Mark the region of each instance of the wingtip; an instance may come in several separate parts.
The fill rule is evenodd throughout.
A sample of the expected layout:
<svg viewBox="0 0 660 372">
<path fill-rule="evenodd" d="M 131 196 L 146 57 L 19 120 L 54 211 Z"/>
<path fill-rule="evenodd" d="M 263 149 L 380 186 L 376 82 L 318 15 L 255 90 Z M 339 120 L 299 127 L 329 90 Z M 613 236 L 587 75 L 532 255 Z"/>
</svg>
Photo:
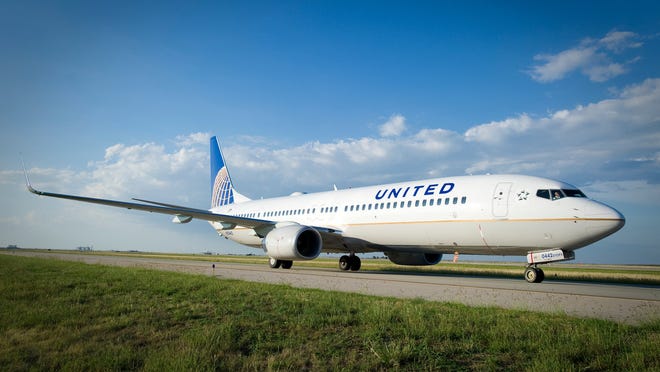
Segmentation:
<svg viewBox="0 0 660 372">
<path fill-rule="evenodd" d="M 21 162 L 24 174 L 26 185 L 26 189 L 27 187 L 28 191 L 34 194 L 40 194 L 40 192 L 32 187 L 31 183 L 29 179 L 29 176 L 24 163 L 23 157 L 21 155 Z"/>
</svg>

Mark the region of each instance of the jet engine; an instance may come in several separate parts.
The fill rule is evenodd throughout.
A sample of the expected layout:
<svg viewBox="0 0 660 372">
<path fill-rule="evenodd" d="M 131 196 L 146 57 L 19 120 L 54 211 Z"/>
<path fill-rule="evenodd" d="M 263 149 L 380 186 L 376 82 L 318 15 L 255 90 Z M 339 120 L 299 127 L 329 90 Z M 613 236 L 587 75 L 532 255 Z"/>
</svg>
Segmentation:
<svg viewBox="0 0 660 372">
<path fill-rule="evenodd" d="M 388 252 L 387 255 L 390 261 L 396 264 L 400 265 L 423 266 L 430 265 L 434 265 L 438 263 L 442 259 L 442 254 L 420 253 L 410 253 L 392 252 Z"/>
<path fill-rule="evenodd" d="M 289 226 L 278 227 L 269 232 L 263 240 L 263 247 L 269 257 L 279 260 L 312 260 L 319 256 L 322 248 L 322 240 L 318 231 L 311 227 L 299 225 L 287 225 Z"/>
</svg>

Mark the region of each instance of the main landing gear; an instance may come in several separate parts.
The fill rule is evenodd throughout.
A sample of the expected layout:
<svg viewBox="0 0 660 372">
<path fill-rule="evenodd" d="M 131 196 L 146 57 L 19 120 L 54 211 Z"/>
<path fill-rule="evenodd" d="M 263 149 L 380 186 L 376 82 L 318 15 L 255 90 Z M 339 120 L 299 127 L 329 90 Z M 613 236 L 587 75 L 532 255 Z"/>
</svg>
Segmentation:
<svg viewBox="0 0 660 372">
<path fill-rule="evenodd" d="M 274 269 L 280 268 L 280 267 L 284 269 L 289 269 L 293 266 L 293 261 L 287 260 L 281 260 L 275 259 L 271 257 L 269 260 L 269 266 Z"/>
<path fill-rule="evenodd" d="M 359 257 L 353 254 L 349 254 L 351 255 L 344 255 L 340 257 L 339 262 L 339 268 L 344 271 L 357 271 L 360 269 L 361 265 L 361 261 Z"/>
</svg>

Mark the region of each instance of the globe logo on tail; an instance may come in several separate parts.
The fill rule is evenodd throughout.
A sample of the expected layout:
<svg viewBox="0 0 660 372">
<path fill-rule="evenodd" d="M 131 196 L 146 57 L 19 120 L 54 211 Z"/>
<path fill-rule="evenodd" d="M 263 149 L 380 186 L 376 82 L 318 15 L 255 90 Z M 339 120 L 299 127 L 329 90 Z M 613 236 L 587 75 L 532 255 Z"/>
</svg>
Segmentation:
<svg viewBox="0 0 660 372">
<path fill-rule="evenodd" d="M 217 173 L 214 181 L 212 203 L 212 207 L 222 206 L 234 203 L 233 189 L 229 175 L 226 167 L 223 166 Z"/>
</svg>

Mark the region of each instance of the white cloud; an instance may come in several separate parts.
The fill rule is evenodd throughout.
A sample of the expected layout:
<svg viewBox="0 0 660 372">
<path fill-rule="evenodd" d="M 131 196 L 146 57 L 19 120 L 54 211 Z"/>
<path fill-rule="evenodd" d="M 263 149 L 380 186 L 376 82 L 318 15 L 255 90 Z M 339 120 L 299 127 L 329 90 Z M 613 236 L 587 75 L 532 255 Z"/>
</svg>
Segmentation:
<svg viewBox="0 0 660 372">
<path fill-rule="evenodd" d="M 534 80 L 544 83 L 562 79 L 567 74 L 577 69 L 590 64 L 594 57 L 596 49 L 593 46 L 588 48 L 575 48 L 566 50 L 554 55 L 545 54 L 541 54 L 534 56 L 534 60 L 543 62 L 542 64 L 533 66 L 530 74 Z"/>
<path fill-rule="evenodd" d="M 92 196 L 114 198 L 146 194 L 151 195 L 159 195 L 167 190 L 178 192 L 180 188 L 185 190 L 186 179 L 193 178 L 202 174 L 207 169 L 208 149 L 208 135 L 199 133 L 186 136 L 178 136 L 175 142 L 176 148 L 170 152 L 164 146 L 152 143 L 148 143 L 128 146 L 123 144 L 116 144 L 107 148 L 103 160 L 90 163 L 89 181 L 82 192 Z"/>
<path fill-rule="evenodd" d="M 644 44 L 638 40 L 639 36 L 635 33 L 627 31 L 620 31 L 612 30 L 597 42 L 601 45 L 607 49 L 616 52 L 621 52 L 626 49 L 633 48 L 639 48 Z"/>
<path fill-rule="evenodd" d="M 613 30 L 599 40 L 587 39 L 583 40 L 578 46 L 553 54 L 538 54 L 533 58 L 541 64 L 534 65 L 528 72 L 533 79 L 542 83 L 546 83 L 562 79 L 571 72 L 578 71 L 587 76 L 594 82 L 603 82 L 628 72 L 627 66 L 637 61 L 638 57 L 622 62 L 616 62 L 612 61 L 614 54 L 618 54 L 627 49 L 638 48 L 642 46 L 638 34 L 627 31 L 617 31 Z"/>
<path fill-rule="evenodd" d="M 580 105 L 572 109 L 559 110 L 544 117 L 532 118 L 526 114 L 475 126 L 465 132 L 466 141 L 489 145 L 509 145 L 513 142 L 522 143 L 521 138 L 525 138 L 524 147 L 533 146 L 538 148 L 549 147 L 550 143 L 556 145 L 579 145 L 583 148 L 591 148 L 592 144 L 610 141 L 622 145 L 627 144 L 622 148 L 628 150 L 642 146 L 651 148 L 654 144 L 649 139 L 655 140 L 659 132 L 657 126 L 660 116 L 660 79 L 649 79 L 642 83 L 625 88 L 617 98 L 604 100 L 584 106 Z"/>
<path fill-rule="evenodd" d="M 188 147 L 196 145 L 204 145 L 208 144 L 209 138 L 210 140 L 211 134 L 209 133 L 201 132 L 192 133 L 187 135 L 180 135 L 176 137 L 175 143 L 179 146 L 184 147 Z"/>
<path fill-rule="evenodd" d="M 510 135 L 517 133 L 522 133 L 530 129 L 533 120 L 526 114 L 522 114 L 514 118 L 508 118 L 502 121 L 494 121 L 486 124 L 482 124 L 471 128 L 465 133 L 465 138 L 468 142 L 473 141 L 487 143 L 497 143 L 501 142 Z"/>
<path fill-rule="evenodd" d="M 585 67 L 584 71 L 587 76 L 589 76 L 590 80 L 596 82 L 603 82 L 608 80 L 619 75 L 621 75 L 627 72 L 627 69 L 622 64 L 616 63 L 612 63 L 604 65 L 596 65 Z"/>
<path fill-rule="evenodd" d="M 393 114 L 388 120 L 388 121 L 383 124 L 379 127 L 380 135 L 383 137 L 394 137 L 399 136 L 406 130 L 405 117 L 399 114 Z"/>
</svg>

